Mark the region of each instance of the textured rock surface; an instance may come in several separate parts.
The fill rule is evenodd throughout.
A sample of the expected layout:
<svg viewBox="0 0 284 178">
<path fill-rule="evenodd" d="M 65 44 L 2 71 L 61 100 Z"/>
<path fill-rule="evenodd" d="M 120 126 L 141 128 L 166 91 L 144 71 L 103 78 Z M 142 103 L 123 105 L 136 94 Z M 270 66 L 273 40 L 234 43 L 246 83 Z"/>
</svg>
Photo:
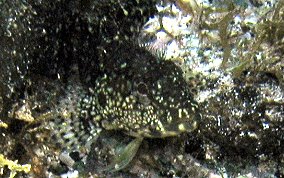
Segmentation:
<svg viewBox="0 0 284 178">
<path fill-rule="evenodd" d="M 0 153 L 11 160 L 19 160 L 19 164 L 32 164 L 32 169 L 29 174 L 18 173 L 18 177 L 44 177 L 61 175 L 69 171 L 71 166 L 82 176 L 86 176 L 90 173 L 95 177 L 107 176 L 134 177 L 208 177 L 214 173 L 235 177 L 242 175 L 261 177 L 283 177 L 284 172 L 283 143 L 284 138 L 283 73 L 283 27 L 283 2 L 253 6 L 247 1 L 238 4 L 230 3 L 219 4 L 215 2 L 195 5 L 182 6 L 183 1 L 168 2 L 142 1 L 71 1 L 7 1 L 1 0 L 0 5 L 0 121 L 7 126 L 0 126 L 0 142 L 3 146 Z M 176 75 L 183 84 L 172 85 L 164 82 L 163 86 L 169 85 L 163 96 L 173 96 L 187 105 L 190 111 L 192 106 L 188 101 L 196 100 L 200 106 L 201 119 L 197 123 L 198 127 L 194 132 L 181 134 L 175 137 L 165 138 L 144 139 L 140 148 L 130 166 L 120 172 L 108 173 L 100 171 L 106 166 L 111 163 L 116 154 L 130 142 L 133 138 L 120 131 L 103 132 L 98 137 L 99 132 L 83 124 L 83 137 L 92 131 L 94 138 L 83 144 L 81 137 L 75 136 L 60 140 L 56 137 L 50 137 L 56 128 L 61 128 L 62 137 L 78 127 L 75 123 L 81 123 L 76 114 L 70 117 L 70 113 L 75 112 L 81 97 L 88 93 L 90 88 L 96 87 L 102 91 L 103 87 L 97 86 L 96 80 L 111 85 L 121 76 L 145 76 L 152 66 L 149 79 L 131 86 L 138 87 L 136 95 L 144 104 L 149 102 L 143 91 L 150 91 L 143 83 L 155 85 L 157 77 Z M 172 59 L 181 66 L 177 67 L 171 62 L 160 59 L 159 65 L 172 67 L 157 68 L 147 62 L 152 56 L 151 52 L 163 45 L 167 53 L 165 58 Z M 184 80 L 188 82 L 191 90 L 188 98 L 183 98 L 175 92 L 185 87 Z M 62 143 L 67 143 L 62 147 L 69 147 L 68 143 L 76 143 L 78 149 L 74 152 L 61 154 Z M 151 48 L 149 51 L 137 46 L 137 42 L 145 40 Z M 9 176 L 9 170 L 4 167 L 3 176 Z M 145 60 L 136 60 L 143 53 Z M 126 58 L 131 64 L 124 68 Z M 186 79 L 181 79 L 181 68 Z M 113 77 L 103 80 L 104 75 Z M 257 24 L 251 19 L 258 19 Z M 146 71 L 140 66 L 147 66 Z M 131 83 L 137 78 L 131 78 Z M 269 12 L 266 7 L 272 8 Z M 200 39 L 197 42 L 191 39 Z M 141 33 L 141 28 L 146 23 Z"/>
</svg>

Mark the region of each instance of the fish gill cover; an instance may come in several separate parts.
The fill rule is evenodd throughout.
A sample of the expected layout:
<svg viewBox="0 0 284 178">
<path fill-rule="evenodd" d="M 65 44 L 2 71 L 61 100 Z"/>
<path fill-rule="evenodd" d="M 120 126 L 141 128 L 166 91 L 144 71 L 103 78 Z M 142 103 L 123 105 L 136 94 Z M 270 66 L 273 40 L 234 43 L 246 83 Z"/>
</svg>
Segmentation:
<svg viewBox="0 0 284 178">
<path fill-rule="evenodd" d="M 130 177 L 208 177 L 212 176 L 233 177 L 283 177 L 283 142 L 284 138 L 283 123 L 283 29 L 283 1 L 200 1 L 196 0 L 156 1 L 136 0 L 80 1 L 74 0 L 42 1 L 10 1 L 0 0 L 1 39 L 0 58 L 0 126 L 1 132 L 0 139 L 3 146 L 0 153 L 3 158 L 0 163 L 1 175 L 13 177 L 18 170 L 17 177 L 54 177 L 58 176 L 89 177 L 115 176 Z M 30 172 L 20 165 L 31 164 Z M 12 165 L 17 165 L 19 169 L 14 170 Z"/>
</svg>

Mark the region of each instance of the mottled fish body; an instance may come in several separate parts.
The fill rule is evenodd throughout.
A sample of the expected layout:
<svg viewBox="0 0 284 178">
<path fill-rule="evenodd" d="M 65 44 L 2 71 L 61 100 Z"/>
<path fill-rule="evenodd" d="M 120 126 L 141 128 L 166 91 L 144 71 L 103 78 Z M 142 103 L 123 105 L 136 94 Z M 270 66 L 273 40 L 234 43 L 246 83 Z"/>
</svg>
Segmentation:
<svg viewBox="0 0 284 178">
<path fill-rule="evenodd" d="M 93 82 L 93 86 L 85 90 L 79 89 L 69 93 L 73 96 L 75 92 L 81 93 L 71 101 L 73 107 L 68 106 L 68 100 L 65 101 L 65 108 L 72 118 L 62 120 L 60 125 L 59 123 L 52 125 L 61 129 L 52 129 L 56 132 L 60 130 L 56 135 L 62 138 L 61 141 L 68 143 L 69 148 L 76 147 L 77 150 L 80 145 L 88 145 L 92 137 L 100 132 L 101 129 L 108 130 L 120 130 L 129 135 L 134 137 L 163 138 L 161 137 L 175 136 L 183 132 L 189 132 L 195 129 L 197 121 L 199 117 L 197 104 L 194 100 L 189 87 L 183 77 L 181 69 L 171 61 L 163 60 L 153 54 L 146 48 L 133 44 L 126 47 L 115 44 L 116 48 L 119 52 L 119 56 L 115 55 L 105 55 L 103 68 L 104 74 Z"/>
</svg>

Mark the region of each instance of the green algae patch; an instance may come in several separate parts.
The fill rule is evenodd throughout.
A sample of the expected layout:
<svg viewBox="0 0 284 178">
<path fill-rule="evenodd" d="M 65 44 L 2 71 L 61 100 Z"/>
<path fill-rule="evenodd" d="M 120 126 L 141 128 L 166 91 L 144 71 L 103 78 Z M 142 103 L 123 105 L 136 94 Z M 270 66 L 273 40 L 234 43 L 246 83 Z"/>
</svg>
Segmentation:
<svg viewBox="0 0 284 178">
<path fill-rule="evenodd" d="M 25 171 L 23 172 L 27 173 L 30 171 L 31 167 L 31 165 L 29 164 L 25 164 L 23 165 L 17 164 L 17 161 L 12 161 L 5 158 L 4 159 L 4 155 L 0 154 L 0 166 L 1 170 L 4 166 L 9 166 L 7 167 L 11 170 L 9 178 L 11 178 L 15 177 L 16 173 L 21 171 Z M 1 171 L 0 174 L 1 176 Z"/>
</svg>

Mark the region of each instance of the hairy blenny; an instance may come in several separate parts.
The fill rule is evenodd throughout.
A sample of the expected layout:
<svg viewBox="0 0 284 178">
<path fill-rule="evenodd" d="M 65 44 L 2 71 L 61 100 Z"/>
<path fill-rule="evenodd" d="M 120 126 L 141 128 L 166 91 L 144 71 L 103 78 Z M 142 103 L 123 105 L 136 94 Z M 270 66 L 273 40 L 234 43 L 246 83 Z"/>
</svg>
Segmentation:
<svg viewBox="0 0 284 178">
<path fill-rule="evenodd" d="M 51 125 L 56 137 L 60 139 L 61 144 L 67 150 L 80 149 L 81 146 L 90 144 L 92 136 L 97 135 L 101 129 L 106 130 L 120 130 L 126 134 L 136 138 L 125 150 L 123 155 L 128 158 L 117 158 L 115 162 L 105 170 L 115 171 L 124 168 L 131 160 L 134 156 L 143 138 L 160 138 L 178 135 L 183 132 L 189 132 L 195 129 L 199 117 L 198 106 L 194 99 L 179 67 L 171 61 L 161 59 L 150 52 L 147 48 L 131 43 L 124 43 L 113 43 L 108 45 L 105 49 L 112 50 L 111 54 L 104 50 L 101 56 L 103 61 L 101 67 L 103 74 L 94 81 L 92 86 L 85 91 L 77 95 L 76 99 L 72 99 L 71 103 L 78 103 L 75 108 L 68 106 L 68 99 L 65 105 L 65 109 L 70 113 L 71 119 L 57 119 L 56 123 Z M 128 162 L 121 159 L 129 159 Z"/>
<path fill-rule="evenodd" d="M 121 44 L 114 44 L 106 48 L 115 52 L 111 55 L 104 56 L 105 62 L 104 70 L 106 71 L 104 75 L 96 80 L 94 88 L 82 101 L 80 109 L 80 117 L 85 118 L 91 117 L 94 122 L 99 121 L 103 128 L 110 130 L 113 129 L 119 129 L 123 130 L 128 134 L 135 137 L 164 137 L 177 135 L 178 133 L 194 129 L 196 125 L 195 118 L 196 117 L 197 105 L 192 96 L 189 88 L 183 77 L 181 69 L 172 62 L 161 59 L 154 55 L 145 48 L 134 44 L 125 43 Z"/>
</svg>

